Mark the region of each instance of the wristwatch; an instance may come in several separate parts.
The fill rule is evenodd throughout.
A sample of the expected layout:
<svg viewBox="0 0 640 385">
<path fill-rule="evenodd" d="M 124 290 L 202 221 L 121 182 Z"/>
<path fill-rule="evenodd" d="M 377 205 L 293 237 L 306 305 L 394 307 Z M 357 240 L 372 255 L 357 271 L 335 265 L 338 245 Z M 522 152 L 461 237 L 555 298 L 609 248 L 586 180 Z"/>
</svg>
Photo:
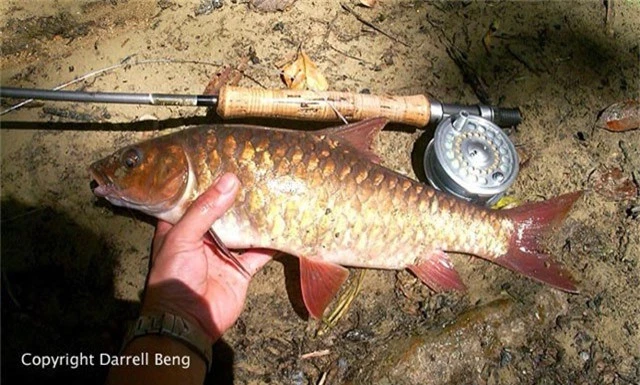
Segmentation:
<svg viewBox="0 0 640 385">
<path fill-rule="evenodd" d="M 138 318 L 126 334 L 121 351 L 122 352 L 129 343 L 136 338 L 148 335 L 160 335 L 172 338 L 182 343 L 198 354 L 205 362 L 208 371 L 211 367 L 212 361 L 212 346 L 207 336 L 198 328 L 182 317 L 166 312 L 160 314 L 142 315 Z"/>
</svg>

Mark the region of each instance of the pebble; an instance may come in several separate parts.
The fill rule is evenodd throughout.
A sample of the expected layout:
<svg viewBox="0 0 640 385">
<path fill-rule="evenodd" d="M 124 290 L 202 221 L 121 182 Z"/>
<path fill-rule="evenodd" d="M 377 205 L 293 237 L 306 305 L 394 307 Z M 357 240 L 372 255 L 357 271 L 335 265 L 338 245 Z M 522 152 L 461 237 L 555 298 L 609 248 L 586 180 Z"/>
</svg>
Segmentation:
<svg viewBox="0 0 640 385">
<path fill-rule="evenodd" d="M 590 354 L 586 351 L 581 351 L 579 354 L 579 356 L 582 360 L 586 362 L 587 361 L 590 359 Z"/>
</svg>

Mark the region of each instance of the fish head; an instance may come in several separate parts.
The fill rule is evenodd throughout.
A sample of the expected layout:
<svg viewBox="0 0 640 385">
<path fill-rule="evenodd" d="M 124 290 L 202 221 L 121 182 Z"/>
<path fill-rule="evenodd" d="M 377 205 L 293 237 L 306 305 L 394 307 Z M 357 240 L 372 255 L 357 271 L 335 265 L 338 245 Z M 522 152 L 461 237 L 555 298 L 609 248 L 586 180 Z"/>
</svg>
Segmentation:
<svg viewBox="0 0 640 385">
<path fill-rule="evenodd" d="M 135 209 L 156 216 L 160 213 L 172 210 L 181 200 L 185 196 L 190 176 L 189 160 L 181 144 L 169 136 L 154 139 L 123 148 L 109 156 L 93 163 L 89 168 L 93 179 L 92 188 L 95 195 L 106 199 L 114 205 Z"/>
</svg>

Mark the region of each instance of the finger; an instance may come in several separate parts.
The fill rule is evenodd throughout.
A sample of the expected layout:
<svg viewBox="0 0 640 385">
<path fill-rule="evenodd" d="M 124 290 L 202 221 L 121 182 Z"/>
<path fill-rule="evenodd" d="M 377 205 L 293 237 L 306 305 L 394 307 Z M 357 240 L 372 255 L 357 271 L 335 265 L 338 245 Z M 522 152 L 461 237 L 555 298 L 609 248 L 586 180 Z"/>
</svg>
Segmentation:
<svg viewBox="0 0 640 385">
<path fill-rule="evenodd" d="M 278 253 L 278 251 L 269 249 L 252 249 L 242 254 L 238 255 L 237 254 L 237 258 L 246 270 L 250 273 L 252 277 L 267 263 Z"/>
<path fill-rule="evenodd" d="M 232 174 L 228 173 L 223 175 L 206 191 L 192 204 L 183 217 L 174 227 L 174 235 L 184 241 L 199 241 L 203 236 L 211 227 L 216 220 L 223 215 L 225 211 L 229 209 L 233 203 L 240 184 L 236 176 Z"/>
<path fill-rule="evenodd" d="M 154 237 L 157 238 L 164 238 L 168 232 L 173 226 L 171 223 L 162 220 L 158 220 L 157 223 Z"/>
<path fill-rule="evenodd" d="M 153 240 L 152 247 L 152 257 L 155 257 L 164 242 L 166 236 L 169 231 L 174 226 L 169 223 L 162 220 L 158 220 Z"/>
</svg>

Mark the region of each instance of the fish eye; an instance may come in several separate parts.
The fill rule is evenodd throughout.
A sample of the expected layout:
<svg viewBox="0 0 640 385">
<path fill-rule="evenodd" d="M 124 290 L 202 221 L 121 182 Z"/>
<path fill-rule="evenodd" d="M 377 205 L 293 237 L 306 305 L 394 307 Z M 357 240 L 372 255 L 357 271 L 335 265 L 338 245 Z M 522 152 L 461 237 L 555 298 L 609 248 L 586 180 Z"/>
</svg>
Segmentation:
<svg viewBox="0 0 640 385">
<path fill-rule="evenodd" d="M 134 148 L 129 149 L 123 153 L 122 158 L 122 162 L 124 166 L 130 169 L 135 167 L 139 165 L 141 161 L 142 155 L 141 157 L 140 151 Z"/>
</svg>

